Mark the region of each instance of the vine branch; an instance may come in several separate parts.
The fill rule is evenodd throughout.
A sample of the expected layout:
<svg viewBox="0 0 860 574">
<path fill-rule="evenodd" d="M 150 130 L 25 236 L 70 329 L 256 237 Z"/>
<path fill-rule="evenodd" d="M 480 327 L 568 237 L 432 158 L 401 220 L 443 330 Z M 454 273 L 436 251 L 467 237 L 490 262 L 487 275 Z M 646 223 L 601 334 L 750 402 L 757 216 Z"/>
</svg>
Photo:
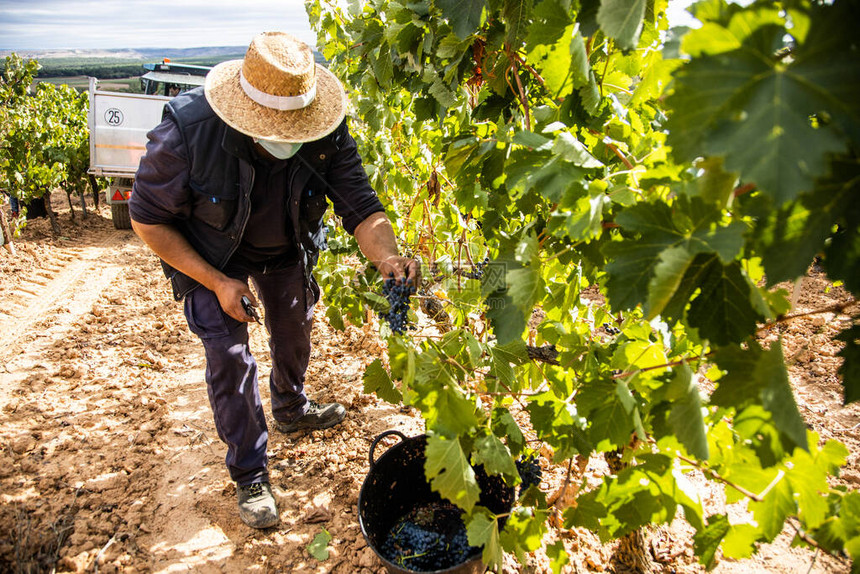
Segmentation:
<svg viewBox="0 0 860 574">
<path fill-rule="evenodd" d="M 677 458 L 690 465 L 707 474 L 712 478 L 727 485 L 736 490 L 745 496 L 757 502 L 763 502 L 763 496 L 756 494 L 737 484 L 727 479 L 709 467 L 703 466 L 698 462 L 678 454 Z M 771 489 L 775 483 L 773 482 L 765 489 L 765 493 Z M 777 477 L 779 480 L 783 474 L 781 470 Z"/>
<path fill-rule="evenodd" d="M 796 319 L 818 314 L 831 313 L 841 314 L 848 308 L 858 303 L 853 299 L 848 301 L 821 308 L 794 314 L 781 316 L 774 320 L 763 325 L 756 331 L 759 333 L 779 324 L 791 321 Z"/>
</svg>

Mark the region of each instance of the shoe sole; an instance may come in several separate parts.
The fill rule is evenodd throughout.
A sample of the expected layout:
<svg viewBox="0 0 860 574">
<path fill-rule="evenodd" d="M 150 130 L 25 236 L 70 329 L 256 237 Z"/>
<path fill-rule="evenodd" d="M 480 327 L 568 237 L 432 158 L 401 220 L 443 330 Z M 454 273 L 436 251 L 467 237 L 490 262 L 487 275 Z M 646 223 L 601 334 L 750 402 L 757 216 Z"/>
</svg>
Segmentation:
<svg viewBox="0 0 860 574">
<path fill-rule="evenodd" d="M 330 428 L 342 422 L 345 418 L 345 412 L 343 416 L 336 420 L 334 420 L 324 425 L 315 425 L 296 423 L 288 424 L 290 423 L 283 423 L 275 422 L 275 429 L 282 433 L 287 434 L 299 431 L 310 430 L 322 430 Z"/>
<path fill-rule="evenodd" d="M 251 524 L 244 519 L 240 516 L 244 524 L 252 528 L 257 529 L 265 529 L 273 527 L 279 524 L 280 521 L 278 517 L 274 517 L 270 523 L 266 523 L 259 525 L 255 525 Z"/>
</svg>

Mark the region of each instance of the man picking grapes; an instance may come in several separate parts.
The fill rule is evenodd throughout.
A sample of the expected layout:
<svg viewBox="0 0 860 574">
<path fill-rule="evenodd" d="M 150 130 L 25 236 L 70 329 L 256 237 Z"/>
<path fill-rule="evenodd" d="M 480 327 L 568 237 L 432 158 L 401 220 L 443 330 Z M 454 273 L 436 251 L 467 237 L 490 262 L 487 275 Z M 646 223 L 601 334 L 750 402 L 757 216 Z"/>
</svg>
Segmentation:
<svg viewBox="0 0 860 574">
<path fill-rule="evenodd" d="M 418 284 L 420 270 L 415 260 L 399 256 L 392 228 L 368 179 L 345 121 L 346 95 L 339 81 L 327 69 L 315 64 L 310 47 L 288 34 L 270 31 L 254 38 L 243 59 L 221 63 L 208 74 L 205 86 L 182 94 L 166 104 L 163 122 L 149 133 L 146 155 L 141 160 L 129 206 L 133 229 L 161 259 L 177 300 L 182 300 L 189 327 L 201 340 L 205 351 L 207 387 L 218 435 L 227 446 L 226 464 L 232 479 L 238 483 L 239 517 L 252 528 L 267 528 L 280 520 L 268 480 L 266 451 L 268 430 L 257 386 L 257 365 L 249 350 L 247 323 L 254 320 L 256 301 L 247 281 L 252 281 L 264 308 L 273 368 L 269 379 L 275 429 L 285 432 L 332 427 L 344 420 L 345 408 L 337 403 L 321 404 L 307 398 L 303 385 L 309 358 L 313 309 L 321 292 L 311 272 L 325 243 L 324 215 L 330 199 L 347 232 L 354 234 L 362 252 L 384 276 Z"/>
</svg>

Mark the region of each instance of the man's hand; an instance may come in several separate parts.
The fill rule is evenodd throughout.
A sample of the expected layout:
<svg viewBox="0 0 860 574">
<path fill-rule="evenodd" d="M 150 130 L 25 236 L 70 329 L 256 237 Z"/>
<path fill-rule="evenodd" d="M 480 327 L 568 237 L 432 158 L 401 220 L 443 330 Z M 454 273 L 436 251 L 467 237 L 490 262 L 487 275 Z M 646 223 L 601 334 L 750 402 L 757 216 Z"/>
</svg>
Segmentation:
<svg viewBox="0 0 860 574">
<path fill-rule="evenodd" d="M 362 252 L 385 278 L 393 277 L 400 282 L 406 282 L 412 284 L 417 290 L 420 286 L 421 276 L 420 266 L 417 260 L 399 256 L 396 241 L 391 225 L 384 212 L 379 212 L 371 215 L 358 225 L 355 231 L 355 237 Z"/>
<path fill-rule="evenodd" d="M 385 259 L 377 263 L 376 267 L 384 279 L 392 277 L 400 283 L 407 283 L 413 285 L 416 290 L 420 287 L 421 279 L 421 270 L 419 262 L 415 259 L 412 259 L 400 256 L 390 256 Z"/>
<path fill-rule="evenodd" d="M 255 307 L 257 302 L 246 283 L 228 277 L 207 262 L 193 248 L 179 231 L 170 225 L 162 224 L 153 225 L 139 223 L 132 219 L 132 227 L 138 235 L 158 256 L 176 269 L 184 273 L 215 293 L 223 310 L 230 316 L 241 322 L 250 322 L 255 320 L 245 312 L 241 302 L 242 296 L 247 296 Z"/>
<path fill-rule="evenodd" d="M 253 322 L 254 318 L 247 314 L 244 309 L 241 300 L 243 296 L 247 296 L 253 306 L 257 306 L 257 302 L 246 283 L 226 276 L 215 287 L 214 291 L 224 312 L 233 318 L 241 322 Z"/>
</svg>

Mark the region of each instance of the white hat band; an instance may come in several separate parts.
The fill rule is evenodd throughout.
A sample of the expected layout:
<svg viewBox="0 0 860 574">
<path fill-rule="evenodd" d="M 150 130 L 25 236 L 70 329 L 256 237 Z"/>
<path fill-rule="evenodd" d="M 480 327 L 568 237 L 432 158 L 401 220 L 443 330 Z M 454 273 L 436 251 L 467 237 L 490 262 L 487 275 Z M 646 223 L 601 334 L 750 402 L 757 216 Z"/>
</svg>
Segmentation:
<svg viewBox="0 0 860 574">
<path fill-rule="evenodd" d="M 281 111 L 294 110 L 303 109 L 312 103 L 316 94 L 316 85 L 315 81 L 309 92 L 295 96 L 276 96 L 262 91 L 250 84 L 240 69 L 240 83 L 243 90 L 248 97 L 255 102 L 265 107 Z"/>
</svg>

